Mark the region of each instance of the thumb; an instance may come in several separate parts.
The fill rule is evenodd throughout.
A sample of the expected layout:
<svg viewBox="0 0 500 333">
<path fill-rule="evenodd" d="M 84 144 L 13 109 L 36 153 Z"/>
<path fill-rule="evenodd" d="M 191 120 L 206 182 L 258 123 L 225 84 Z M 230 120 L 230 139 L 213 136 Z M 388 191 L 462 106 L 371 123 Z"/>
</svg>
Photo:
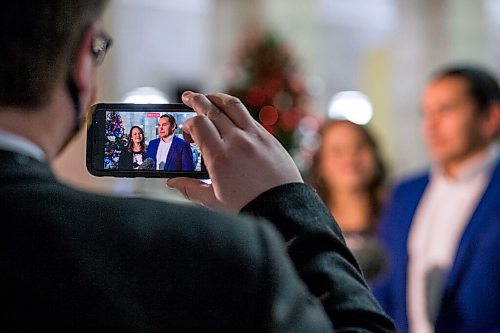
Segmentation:
<svg viewBox="0 0 500 333">
<path fill-rule="evenodd" d="M 184 197 L 191 201 L 199 203 L 207 207 L 212 208 L 217 208 L 220 206 L 215 196 L 213 188 L 211 184 L 208 184 L 200 180 L 191 178 L 183 177 L 176 177 L 178 178 L 167 179 L 167 186 L 175 189 L 181 193 Z"/>
</svg>

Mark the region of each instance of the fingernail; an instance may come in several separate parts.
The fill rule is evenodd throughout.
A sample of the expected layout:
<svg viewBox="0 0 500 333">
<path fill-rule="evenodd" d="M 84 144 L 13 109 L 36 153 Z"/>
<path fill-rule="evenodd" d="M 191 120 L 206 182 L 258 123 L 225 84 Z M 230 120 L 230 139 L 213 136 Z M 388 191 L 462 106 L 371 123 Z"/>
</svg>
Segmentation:
<svg viewBox="0 0 500 333">
<path fill-rule="evenodd" d="M 194 93 L 191 91 L 186 91 L 182 94 L 182 98 L 187 98 L 192 94 Z"/>
</svg>

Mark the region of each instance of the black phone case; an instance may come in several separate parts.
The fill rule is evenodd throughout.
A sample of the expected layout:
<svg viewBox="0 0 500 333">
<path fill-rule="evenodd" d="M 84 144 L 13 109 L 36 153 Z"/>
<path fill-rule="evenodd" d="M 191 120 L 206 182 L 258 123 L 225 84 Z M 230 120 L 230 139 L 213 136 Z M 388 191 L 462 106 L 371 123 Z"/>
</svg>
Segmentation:
<svg viewBox="0 0 500 333">
<path fill-rule="evenodd" d="M 86 166 L 89 173 L 95 176 L 102 177 L 133 178 L 163 178 L 186 177 L 201 179 L 208 179 L 209 177 L 203 162 L 203 158 L 201 155 L 201 171 L 174 171 L 152 170 L 126 170 L 104 169 L 104 152 L 106 111 L 133 112 L 161 113 L 184 112 L 195 112 L 190 108 L 183 104 L 137 104 L 115 103 L 100 103 L 92 106 L 92 117 L 88 120 L 87 127 Z M 102 168 L 97 167 L 102 165 Z"/>
</svg>

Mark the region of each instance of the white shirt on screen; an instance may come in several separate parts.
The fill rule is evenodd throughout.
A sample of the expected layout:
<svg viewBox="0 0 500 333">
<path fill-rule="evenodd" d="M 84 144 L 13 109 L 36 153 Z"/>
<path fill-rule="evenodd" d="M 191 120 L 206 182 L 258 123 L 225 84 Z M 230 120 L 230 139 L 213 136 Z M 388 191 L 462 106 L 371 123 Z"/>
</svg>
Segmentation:
<svg viewBox="0 0 500 333">
<path fill-rule="evenodd" d="M 172 143 L 174 135 L 172 133 L 167 139 L 165 143 L 162 138 L 160 138 L 160 142 L 158 148 L 156 158 L 156 169 L 159 170 L 163 170 L 165 165 L 166 159 Z"/>
</svg>

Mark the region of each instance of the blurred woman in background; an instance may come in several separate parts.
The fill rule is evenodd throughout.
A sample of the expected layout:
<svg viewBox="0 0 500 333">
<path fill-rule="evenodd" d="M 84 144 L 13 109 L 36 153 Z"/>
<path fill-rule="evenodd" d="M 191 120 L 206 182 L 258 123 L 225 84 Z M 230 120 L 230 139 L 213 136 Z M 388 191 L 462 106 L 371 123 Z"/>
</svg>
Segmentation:
<svg viewBox="0 0 500 333">
<path fill-rule="evenodd" d="M 123 170 L 129 170 L 138 169 L 144 161 L 147 148 L 145 143 L 145 139 L 144 132 L 142 128 L 138 126 L 132 126 L 129 133 L 127 145 L 122 149 L 119 160 L 118 165 L 118 169 Z"/>
<path fill-rule="evenodd" d="M 386 175 L 386 169 L 378 150 L 375 140 L 365 127 L 358 125 L 346 120 L 330 120 L 320 129 L 321 144 L 313 159 L 310 175 L 310 181 L 335 218 L 344 234 L 348 246 L 353 252 L 361 266 L 368 281 L 375 279 L 381 272 L 385 266 L 385 256 L 375 237 L 375 233 L 383 203 L 384 186 Z"/>
</svg>

